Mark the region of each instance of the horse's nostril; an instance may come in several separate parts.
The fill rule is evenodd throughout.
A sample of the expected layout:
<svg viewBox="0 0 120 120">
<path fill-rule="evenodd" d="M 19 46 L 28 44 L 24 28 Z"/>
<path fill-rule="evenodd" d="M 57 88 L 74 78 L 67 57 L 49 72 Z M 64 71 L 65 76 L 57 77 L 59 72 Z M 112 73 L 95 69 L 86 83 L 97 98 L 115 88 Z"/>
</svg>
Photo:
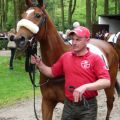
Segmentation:
<svg viewBox="0 0 120 120">
<path fill-rule="evenodd" d="M 23 49 L 24 48 L 26 44 L 26 40 L 24 36 L 17 36 L 15 39 L 15 41 L 17 45 L 17 46 L 19 49 Z"/>
<path fill-rule="evenodd" d="M 22 36 L 20 40 L 20 45 L 22 45 L 22 47 L 25 43 L 25 37 Z"/>
<path fill-rule="evenodd" d="M 25 37 L 22 36 L 21 39 L 21 41 L 25 41 Z"/>
</svg>

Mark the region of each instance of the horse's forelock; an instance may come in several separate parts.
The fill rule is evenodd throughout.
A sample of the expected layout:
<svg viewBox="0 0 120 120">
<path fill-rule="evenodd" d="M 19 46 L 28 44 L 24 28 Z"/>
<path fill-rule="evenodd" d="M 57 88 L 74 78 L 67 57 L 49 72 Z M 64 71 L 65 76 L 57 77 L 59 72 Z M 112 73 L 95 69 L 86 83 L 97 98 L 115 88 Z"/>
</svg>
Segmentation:
<svg viewBox="0 0 120 120">
<path fill-rule="evenodd" d="M 27 16 L 36 10 L 32 9 L 29 9 L 26 11 L 27 15 Z"/>
</svg>

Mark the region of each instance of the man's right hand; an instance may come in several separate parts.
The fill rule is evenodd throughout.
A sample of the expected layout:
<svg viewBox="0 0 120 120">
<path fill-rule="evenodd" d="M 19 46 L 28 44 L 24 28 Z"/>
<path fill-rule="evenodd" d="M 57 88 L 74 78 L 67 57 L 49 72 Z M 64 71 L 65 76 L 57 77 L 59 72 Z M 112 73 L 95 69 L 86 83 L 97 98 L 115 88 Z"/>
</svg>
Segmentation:
<svg viewBox="0 0 120 120">
<path fill-rule="evenodd" d="M 40 58 L 37 56 L 33 56 L 32 54 L 31 59 L 31 64 L 34 64 L 38 67 L 41 63 L 42 62 Z"/>
<path fill-rule="evenodd" d="M 52 72 L 51 67 L 45 65 L 39 57 L 35 55 L 33 56 L 32 54 L 31 59 L 31 64 L 35 64 L 39 70 L 41 72 L 45 75 L 51 78 L 55 77 L 54 76 Z"/>
</svg>

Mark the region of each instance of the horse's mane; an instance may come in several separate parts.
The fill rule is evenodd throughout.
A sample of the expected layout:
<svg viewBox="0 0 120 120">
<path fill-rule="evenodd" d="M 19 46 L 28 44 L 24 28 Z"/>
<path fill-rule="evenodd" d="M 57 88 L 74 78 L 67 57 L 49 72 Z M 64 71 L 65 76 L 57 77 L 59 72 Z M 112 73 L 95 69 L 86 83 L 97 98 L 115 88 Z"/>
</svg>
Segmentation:
<svg viewBox="0 0 120 120">
<path fill-rule="evenodd" d="M 44 28 L 44 30 L 43 31 L 39 31 L 38 35 L 40 39 L 41 37 L 42 39 L 43 40 L 39 40 L 41 45 L 41 52 L 44 53 L 45 53 L 45 49 L 46 51 L 46 53 L 47 55 L 43 55 L 43 56 L 47 56 L 49 55 L 48 54 L 56 55 L 53 57 L 49 57 L 51 58 L 50 59 L 53 58 L 55 59 L 53 60 L 49 60 L 49 61 L 53 61 L 49 64 L 53 64 L 53 62 L 55 62 L 63 53 L 69 49 L 69 46 L 64 43 L 64 41 L 59 34 L 57 30 L 55 25 L 53 23 L 51 19 L 46 10 L 44 10 L 44 12 L 46 16 L 46 22 Z M 47 61 L 45 60 L 44 59 L 43 57 L 43 60 L 44 61 Z M 49 53 L 48 52 L 47 54 L 47 50 L 49 52 Z M 47 46 L 48 44 L 49 46 L 49 47 Z M 50 52 L 51 50 L 53 52 Z M 48 60 L 50 58 L 47 58 Z"/>
</svg>

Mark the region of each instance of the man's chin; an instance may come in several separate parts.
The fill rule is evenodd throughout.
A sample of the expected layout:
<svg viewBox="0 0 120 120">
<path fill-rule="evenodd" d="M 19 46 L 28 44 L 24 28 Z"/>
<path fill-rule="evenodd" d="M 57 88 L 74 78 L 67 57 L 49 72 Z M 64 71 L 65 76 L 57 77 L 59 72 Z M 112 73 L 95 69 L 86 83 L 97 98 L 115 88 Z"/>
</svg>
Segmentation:
<svg viewBox="0 0 120 120">
<path fill-rule="evenodd" d="M 73 49 L 74 52 L 78 52 L 80 50 L 76 49 Z"/>
</svg>

